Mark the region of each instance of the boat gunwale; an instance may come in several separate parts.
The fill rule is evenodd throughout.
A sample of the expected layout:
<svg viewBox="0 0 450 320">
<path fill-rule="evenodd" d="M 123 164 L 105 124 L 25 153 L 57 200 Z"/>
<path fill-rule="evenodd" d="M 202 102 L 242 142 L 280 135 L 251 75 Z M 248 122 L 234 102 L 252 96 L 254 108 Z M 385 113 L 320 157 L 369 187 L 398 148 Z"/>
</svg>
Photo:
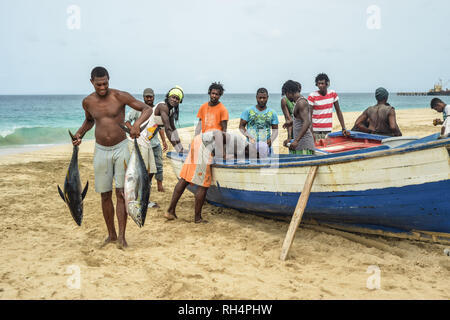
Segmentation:
<svg viewBox="0 0 450 320">
<path fill-rule="evenodd" d="M 368 152 L 359 153 L 362 150 L 350 151 L 350 154 L 343 155 L 338 153 L 313 156 L 316 159 L 312 159 L 308 157 L 297 157 L 293 159 L 278 159 L 278 161 L 271 161 L 270 163 L 250 164 L 227 164 L 215 163 L 211 166 L 215 168 L 236 169 L 286 168 L 293 167 L 315 166 L 335 164 L 381 157 L 407 153 L 411 152 L 438 148 L 446 146 L 450 148 L 450 137 L 441 139 L 405 146 L 403 147 L 388 148 L 381 150 L 368 150 L 373 148 L 362 149 Z M 184 159 L 174 152 L 168 152 L 167 157 L 173 160 L 180 161 L 184 161 Z M 372 147 L 376 149 L 380 147 Z"/>
</svg>

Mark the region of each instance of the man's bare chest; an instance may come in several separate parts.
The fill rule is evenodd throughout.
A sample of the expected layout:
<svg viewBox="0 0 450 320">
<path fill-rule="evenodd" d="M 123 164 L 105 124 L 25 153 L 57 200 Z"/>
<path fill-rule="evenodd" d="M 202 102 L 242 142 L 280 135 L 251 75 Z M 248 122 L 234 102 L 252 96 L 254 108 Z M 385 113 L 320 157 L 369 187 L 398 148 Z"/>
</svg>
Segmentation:
<svg viewBox="0 0 450 320">
<path fill-rule="evenodd" d="M 118 102 L 114 102 L 106 103 L 108 102 L 104 102 L 102 103 L 98 103 L 92 104 L 88 106 L 88 110 L 94 119 L 99 120 L 103 118 L 115 118 L 124 115 L 124 106 L 117 103 Z"/>
</svg>

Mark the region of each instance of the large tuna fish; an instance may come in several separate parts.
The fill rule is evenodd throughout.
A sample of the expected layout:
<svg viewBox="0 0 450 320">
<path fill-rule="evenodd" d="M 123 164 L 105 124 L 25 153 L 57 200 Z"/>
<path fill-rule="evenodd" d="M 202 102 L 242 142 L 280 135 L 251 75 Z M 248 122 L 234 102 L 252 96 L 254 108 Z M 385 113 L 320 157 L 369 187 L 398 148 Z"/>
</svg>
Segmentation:
<svg viewBox="0 0 450 320">
<path fill-rule="evenodd" d="M 78 226 L 80 226 L 82 221 L 83 215 L 83 201 L 85 197 L 88 190 L 88 181 L 83 191 L 82 192 L 82 188 L 78 166 L 78 146 L 73 146 L 73 152 L 65 180 L 64 187 L 64 193 L 60 188 L 58 184 L 58 190 L 60 195 L 63 200 L 68 206 L 71 214 Z M 68 131 L 73 141 L 74 137 L 70 131 Z"/>
<path fill-rule="evenodd" d="M 124 187 L 125 208 L 127 213 L 139 227 L 143 226 L 145 221 L 150 195 L 150 184 L 148 172 L 138 144 L 136 138 L 134 140 L 134 149 L 131 155 L 126 169 Z M 130 132 L 127 127 L 121 125 L 122 129 L 128 133 Z"/>
</svg>

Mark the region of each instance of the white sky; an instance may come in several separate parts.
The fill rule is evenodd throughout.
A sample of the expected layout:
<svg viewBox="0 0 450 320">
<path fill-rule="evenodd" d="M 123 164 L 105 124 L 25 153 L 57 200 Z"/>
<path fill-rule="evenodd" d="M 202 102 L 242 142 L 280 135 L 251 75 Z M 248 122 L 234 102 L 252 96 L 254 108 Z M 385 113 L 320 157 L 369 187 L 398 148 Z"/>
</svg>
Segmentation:
<svg viewBox="0 0 450 320">
<path fill-rule="evenodd" d="M 450 79 L 450 0 L 390 0 L 333 0 L 311 1 L 287 0 L 175 0 L 168 1 L 111 0 L 0 0 L 0 94 L 88 94 L 92 89 L 89 79 L 91 69 L 98 65 L 106 66 L 111 75 L 111 87 L 139 94 L 144 87 L 152 87 L 160 94 L 178 83 L 187 93 L 205 93 L 211 81 L 222 81 L 228 93 L 254 92 L 258 87 L 264 86 L 271 92 L 279 92 L 284 81 L 290 78 L 301 82 L 306 92 L 314 89 L 314 76 L 322 71 L 329 75 L 332 87 L 339 92 L 372 92 L 377 86 L 384 86 L 392 91 L 407 90 L 428 90 L 441 77 L 445 82 Z M 80 29 L 69 30 L 66 21 L 71 17 L 66 8 L 73 4 L 80 8 Z M 367 20 L 374 16 L 366 12 L 371 4 L 380 7 L 380 29 L 368 29 Z"/>
</svg>

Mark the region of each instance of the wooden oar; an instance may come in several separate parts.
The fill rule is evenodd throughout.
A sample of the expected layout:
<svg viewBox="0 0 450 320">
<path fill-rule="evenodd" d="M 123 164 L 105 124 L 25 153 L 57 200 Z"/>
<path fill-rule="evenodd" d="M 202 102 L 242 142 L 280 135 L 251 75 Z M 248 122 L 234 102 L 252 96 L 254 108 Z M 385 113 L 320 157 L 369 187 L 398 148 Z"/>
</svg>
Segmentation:
<svg viewBox="0 0 450 320">
<path fill-rule="evenodd" d="M 314 166 L 310 168 L 310 169 L 307 177 L 305 183 L 304 187 L 299 198 L 293 215 L 281 250 L 280 259 L 284 261 L 292 244 L 297 230 L 300 224 L 304 211 L 306 207 L 314 180 L 317 172 L 318 166 Z"/>
</svg>

